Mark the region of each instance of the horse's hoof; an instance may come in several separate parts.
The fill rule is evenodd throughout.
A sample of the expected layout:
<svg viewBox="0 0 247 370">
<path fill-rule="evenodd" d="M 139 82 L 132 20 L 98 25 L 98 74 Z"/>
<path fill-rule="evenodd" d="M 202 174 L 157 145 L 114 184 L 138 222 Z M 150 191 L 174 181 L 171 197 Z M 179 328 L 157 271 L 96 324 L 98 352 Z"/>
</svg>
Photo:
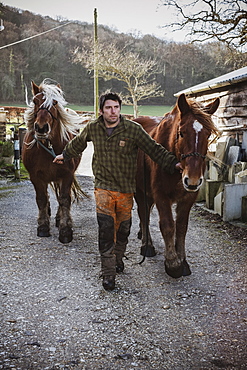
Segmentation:
<svg viewBox="0 0 247 370">
<path fill-rule="evenodd" d="M 73 236 L 72 235 L 68 236 L 63 236 L 59 235 L 59 241 L 64 244 L 70 243 L 73 239 Z"/>
<path fill-rule="evenodd" d="M 64 244 L 69 243 L 73 240 L 73 230 L 69 228 L 64 228 L 66 229 L 61 229 L 59 232 L 59 241 Z"/>
<path fill-rule="evenodd" d="M 183 274 L 181 275 L 186 276 L 187 276 L 191 275 L 191 271 L 189 265 L 185 259 L 184 259 L 182 264 L 183 268 Z"/>
<path fill-rule="evenodd" d="M 167 267 L 166 262 L 165 265 L 165 270 L 167 274 L 173 278 L 181 278 L 179 277 L 183 276 L 183 264 L 181 264 L 178 268 L 174 269 L 176 268 L 171 268 Z"/>
<path fill-rule="evenodd" d="M 139 253 L 143 256 L 148 257 L 154 257 L 156 254 L 155 248 L 152 246 L 142 246 L 141 249 L 141 253 Z"/>
<path fill-rule="evenodd" d="M 39 226 L 37 229 L 37 236 L 42 237 L 49 237 L 51 235 L 49 229 L 49 227 L 43 226 Z"/>
</svg>

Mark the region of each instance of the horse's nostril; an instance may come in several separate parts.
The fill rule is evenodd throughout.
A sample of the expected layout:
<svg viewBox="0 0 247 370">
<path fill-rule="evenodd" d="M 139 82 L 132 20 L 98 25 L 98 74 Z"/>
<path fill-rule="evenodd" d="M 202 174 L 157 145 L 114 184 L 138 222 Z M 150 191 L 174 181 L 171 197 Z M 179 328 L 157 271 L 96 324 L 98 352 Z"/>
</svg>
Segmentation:
<svg viewBox="0 0 247 370">
<path fill-rule="evenodd" d="M 184 183 L 187 187 L 188 185 L 188 177 L 184 177 Z"/>
<path fill-rule="evenodd" d="M 44 131 L 45 133 L 49 132 L 49 127 L 48 123 L 44 125 Z"/>
</svg>

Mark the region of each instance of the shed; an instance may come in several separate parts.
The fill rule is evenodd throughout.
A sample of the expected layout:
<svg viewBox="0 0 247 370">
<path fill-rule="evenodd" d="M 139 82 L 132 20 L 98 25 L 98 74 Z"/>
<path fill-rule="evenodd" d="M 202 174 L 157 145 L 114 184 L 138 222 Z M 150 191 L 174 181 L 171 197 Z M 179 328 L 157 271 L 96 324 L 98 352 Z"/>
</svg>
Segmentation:
<svg viewBox="0 0 247 370">
<path fill-rule="evenodd" d="M 242 68 L 194 86 L 176 93 L 175 96 L 179 96 L 181 93 L 185 93 L 187 96 L 206 103 L 220 96 L 220 105 L 214 116 L 216 120 L 216 123 L 219 128 L 242 126 L 243 125 L 247 126 L 247 115 L 246 111 L 247 105 L 247 67 Z"/>
<path fill-rule="evenodd" d="M 199 195 L 199 200 L 205 200 L 207 207 L 213 209 L 222 216 L 224 221 L 229 221 L 237 219 L 246 220 L 246 214 L 247 212 L 244 200 L 247 195 L 247 66 L 183 90 L 175 94 L 176 97 L 183 93 L 188 97 L 206 104 L 212 102 L 216 97 L 220 97 L 220 106 L 213 116 L 214 122 L 221 132 L 221 137 L 213 144 L 209 148 L 210 158 L 205 176 L 205 184 L 204 188 Z"/>
</svg>

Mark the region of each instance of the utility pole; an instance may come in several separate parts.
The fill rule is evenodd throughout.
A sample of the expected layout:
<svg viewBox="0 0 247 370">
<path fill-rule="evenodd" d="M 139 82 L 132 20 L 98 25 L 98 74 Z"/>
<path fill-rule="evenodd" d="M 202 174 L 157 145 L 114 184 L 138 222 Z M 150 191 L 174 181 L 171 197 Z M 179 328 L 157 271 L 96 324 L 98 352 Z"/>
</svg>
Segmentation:
<svg viewBox="0 0 247 370">
<path fill-rule="evenodd" d="M 95 7 L 94 12 L 94 110 L 95 118 L 99 117 L 98 116 L 98 96 L 99 92 L 98 83 L 98 44 L 97 25 L 97 10 Z"/>
</svg>

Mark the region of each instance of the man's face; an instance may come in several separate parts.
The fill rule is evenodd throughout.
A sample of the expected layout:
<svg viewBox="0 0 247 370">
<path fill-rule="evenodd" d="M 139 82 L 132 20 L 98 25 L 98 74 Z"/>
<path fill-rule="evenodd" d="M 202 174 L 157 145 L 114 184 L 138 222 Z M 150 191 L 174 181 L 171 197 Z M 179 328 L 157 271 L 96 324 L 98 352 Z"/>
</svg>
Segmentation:
<svg viewBox="0 0 247 370">
<path fill-rule="evenodd" d="M 106 100 L 104 104 L 103 109 L 99 111 L 103 116 L 104 121 L 107 127 L 108 126 L 115 126 L 119 123 L 120 111 L 120 105 L 118 101 L 108 100 Z"/>
</svg>

